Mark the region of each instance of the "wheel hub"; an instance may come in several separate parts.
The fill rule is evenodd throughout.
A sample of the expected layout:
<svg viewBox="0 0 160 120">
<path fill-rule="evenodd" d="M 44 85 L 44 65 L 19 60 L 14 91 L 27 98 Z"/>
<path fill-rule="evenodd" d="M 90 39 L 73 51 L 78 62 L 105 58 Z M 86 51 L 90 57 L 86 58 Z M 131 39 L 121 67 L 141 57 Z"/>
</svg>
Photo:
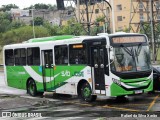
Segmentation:
<svg viewBox="0 0 160 120">
<path fill-rule="evenodd" d="M 91 92 L 89 88 L 87 86 L 85 89 L 84 87 L 83 93 L 84 97 L 89 97 Z"/>
</svg>

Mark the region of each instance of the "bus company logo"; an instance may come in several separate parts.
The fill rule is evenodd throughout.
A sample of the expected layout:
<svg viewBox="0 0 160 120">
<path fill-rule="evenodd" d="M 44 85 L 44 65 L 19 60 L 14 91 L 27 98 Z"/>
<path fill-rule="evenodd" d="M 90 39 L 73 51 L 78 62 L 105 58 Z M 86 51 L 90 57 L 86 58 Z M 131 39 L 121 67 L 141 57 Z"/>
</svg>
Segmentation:
<svg viewBox="0 0 160 120">
<path fill-rule="evenodd" d="M 77 72 L 74 72 L 74 76 L 79 77 L 84 77 L 84 72 L 83 71 L 79 72 L 75 71 Z"/>
<path fill-rule="evenodd" d="M 12 117 L 11 112 L 2 112 L 2 117 Z"/>
</svg>

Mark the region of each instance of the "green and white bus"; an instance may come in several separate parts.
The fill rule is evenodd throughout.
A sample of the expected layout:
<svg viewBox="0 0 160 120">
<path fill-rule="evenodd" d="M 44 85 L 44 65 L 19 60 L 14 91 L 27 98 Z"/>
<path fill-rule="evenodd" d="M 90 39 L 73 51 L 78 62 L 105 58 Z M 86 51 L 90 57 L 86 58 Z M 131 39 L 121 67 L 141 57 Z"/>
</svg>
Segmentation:
<svg viewBox="0 0 160 120">
<path fill-rule="evenodd" d="M 4 63 L 5 79 L 8 86 L 17 88 L 22 89 L 26 89 L 30 95 L 35 96 L 39 92 L 52 91 L 55 93 L 76 95 L 80 96 L 83 100 L 88 101 L 92 101 L 96 100 L 97 95 L 112 96 L 121 96 L 144 93 L 152 91 L 153 87 L 153 76 L 151 64 L 149 47 L 148 40 L 146 36 L 142 34 L 128 33 L 116 33 L 114 34 L 100 34 L 97 36 L 68 36 L 70 35 L 30 39 L 24 43 L 9 45 L 4 46 L 3 53 L 4 51 Z"/>
</svg>

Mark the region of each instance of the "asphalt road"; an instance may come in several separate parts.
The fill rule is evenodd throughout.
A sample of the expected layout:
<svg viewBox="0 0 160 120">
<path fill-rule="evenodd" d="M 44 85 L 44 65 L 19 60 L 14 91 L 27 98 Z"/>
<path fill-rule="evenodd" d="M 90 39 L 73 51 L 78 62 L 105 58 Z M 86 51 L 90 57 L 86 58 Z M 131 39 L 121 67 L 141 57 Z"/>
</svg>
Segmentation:
<svg viewBox="0 0 160 120">
<path fill-rule="evenodd" d="M 30 97 L 32 96 L 27 95 L 25 90 L 20 90 L 12 88 L 5 86 L 5 83 L 1 82 L 4 77 L 3 73 L 0 73 L 0 110 L 4 114 L 0 113 L 0 116 L 4 115 L 1 119 L 10 119 L 10 117 L 6 117 L 5 114 L 6 112 L 13 117 L 11 118 L 14 119 L 25 119 L 34 120 L 45 119 L 64 120 L 73 119 L 78 120 L 76 119 L 83 120 L 93 119 L 100 120 L 106 119 L 109 120 L 115 120 L 113 119 L 122 120 L 122 119 L 131 120 L 145 119 L 152 120 L 158 120 L 160 116 L 160 98 L 159 93 L 158 91 L 153 94 L 143 94 L 135 96 L 126 96 L 126 98 L 122 99 L 117 99 L 113 97 L 98 97 L 98 98 L 95 102 L 89 103 L 80 100 L 77 96 L 61 95 L 54 94 L 54 95 L 51 93 L 44 96 Z"/>
<path fill-rule="evenodd" d="M 121 118 L 126 119 L 137 119 L 139 118 L 144 119 L 148 118 L 153 119 L 158 119 L 160 106 L 160 99 L 158 93 L 154 93 L 156 94 L 145 94 L 138 96 L 126 97 L 126 99 L 121 99 L 121 100 L 114 98 L 105 97 L 98 98 L 98 100 L 92 103 L 88 103 L 80 100 L 75 96 L 59 95 L 48 96 L 47 98 L 40 96 L 35 97 L 31 97 L 27 95 L 14 95 L 0 94 L 0 110 L 4 112 L 12 112 L 14 118 L 15 117 L 16 117 L 14 113 L 32 113 L 37 113 L 41 114 L 42 117 L 45 117 L 45 119 L 51 119 L 50 117 L 54 118 L 55 119 L 87 119 L 98 119 L 96 120 L 108 118 L 106 119 L 117 119 Z"/>
</svg>

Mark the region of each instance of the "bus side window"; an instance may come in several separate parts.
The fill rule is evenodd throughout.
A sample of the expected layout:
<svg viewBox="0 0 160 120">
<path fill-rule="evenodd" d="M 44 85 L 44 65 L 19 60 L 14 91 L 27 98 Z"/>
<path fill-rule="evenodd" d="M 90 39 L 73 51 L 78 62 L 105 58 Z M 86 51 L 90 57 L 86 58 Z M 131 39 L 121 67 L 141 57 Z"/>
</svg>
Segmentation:
<svg viewBox="0 0 160 120">
<path fill-rule="evenodd" d="M 5 65 L 8 66 L 14 66 L 14 58 L 13 49 L 7 49 L 9 50 L 5 50 Z"/>
<path fill-rule="evenodd" d="M 67 45 L 58 45 L 60 46 L 55 46 L 54 50 L 55 48 L 55 64 L 59 65 L 64 64 L 68 64 L 68 49 Z"/>
<path fill-rule="evenodd" d="M 15 49 L 14 51 L 15 61 L 15 65 L 26 65 L 26 49 L 24 48 L 20 48 L 22 49 Z"/>
<path fill-rule="evenodd" d="M 21 55 L 20 62 L 21 60 L 21 65 L 26 65 L 26 49 L 21 49 Z"/>
<path fill-rule="evenodd" d="M 70 50 L 70 55 L 69 53 L 70 58 L 69 61 L 70 59 L 70 64 L 87 64 L 86 51 L 86 45 L 84 44 L 74 44 L 69 46 Z"/>
<path fill-rule="evenodd" d="M 32 48 L 27 48 L 27 64 L 30 65 L 40 65 L 40 51 L 39 47 L 34 47 Z"/>
</svg>

